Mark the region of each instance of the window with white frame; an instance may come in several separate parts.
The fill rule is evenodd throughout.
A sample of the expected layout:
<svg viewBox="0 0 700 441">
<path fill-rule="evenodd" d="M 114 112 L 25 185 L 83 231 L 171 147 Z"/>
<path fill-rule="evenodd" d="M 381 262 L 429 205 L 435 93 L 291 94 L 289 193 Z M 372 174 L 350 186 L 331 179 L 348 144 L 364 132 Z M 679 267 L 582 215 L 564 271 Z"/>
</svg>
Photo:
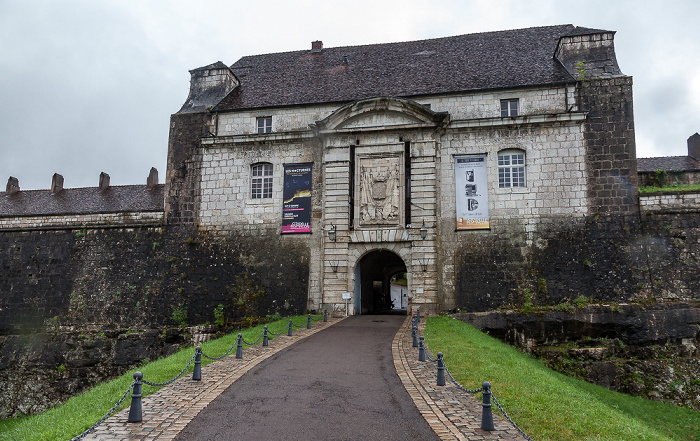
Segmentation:
<svg viewBox="0 0 700 441">
<path fill-rule="evenodd" d="M 260 117 L 256 118 L 257 126 L 257 133 L 260 134 L 267 133 L 271 133 L 272 131 L 272 117 L 270 116 L 268 117 Z"/>
<path fill-rule="evenodd" d="M 508 99 L 506 100 L 501 100 L 501 117 L 513 117 L 518 116 L 519 112 L 519 99 Z"/>
<path fill-rule="evenodd" d="M 264 163 L 260 164 L 256 164 L 251 167 L 251 197 L 254 199 L 261 199 L 272 198 L 273 178 L 273 165 L 268 163 Z"/>
<path fill-rule="evenodd" d="M 525 152 L 521 150 L 504 150 L 498 153 L 498 172 L 499 188 L 516 187 L 525 187 Z"/>
</svg>

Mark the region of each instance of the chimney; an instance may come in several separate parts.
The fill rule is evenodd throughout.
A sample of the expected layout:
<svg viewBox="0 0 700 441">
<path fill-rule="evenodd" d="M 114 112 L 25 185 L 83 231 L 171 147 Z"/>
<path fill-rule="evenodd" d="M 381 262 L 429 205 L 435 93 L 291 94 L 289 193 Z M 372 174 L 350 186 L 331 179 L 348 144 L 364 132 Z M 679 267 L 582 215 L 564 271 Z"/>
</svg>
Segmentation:
<svg viewBox="0 0 700 441">
<path fill-rule="evenodd" d="M 52 178 L 51 190 L 51 194 L 56 194 L 60 193 L 63 189 L 63 186 L 64 180 L 63 176 L 57 173 L 55 173 Z"/>
<path fill-rule="evenodd" d="M 147 189 L 152 189 L 158 185 L 158 172 L 156 168 L 152 167 L 150 171 L 149 175 L 147 179 Z"/>
<path fill-rule="evenodd" d="M 312 42 L 312 46 L 311 51 L 312 53 L 317 52 L 321 52 L 323 49 L 323 42 L 318 40 Z"/>
<path fill-rule="evenodd" d="M 6 196 L 14 194 L 20 191 L 19 182 L 17 178 L 10 176 L 7 183 L 6 190 Z"/>
<path fill-rule="evenodd" d="M 700 161 L 700 134 L 696 133 L 689 137 L 687 141 L 688 151 L 688 155 L 696 161 Z"/>
<path fill-rule="evenodd" d="M 101 172 L 99 179 L 99 190 L 102 191 L 107 189 L 110 185 L 110 177 L 107 173 Z"/>
</svg>

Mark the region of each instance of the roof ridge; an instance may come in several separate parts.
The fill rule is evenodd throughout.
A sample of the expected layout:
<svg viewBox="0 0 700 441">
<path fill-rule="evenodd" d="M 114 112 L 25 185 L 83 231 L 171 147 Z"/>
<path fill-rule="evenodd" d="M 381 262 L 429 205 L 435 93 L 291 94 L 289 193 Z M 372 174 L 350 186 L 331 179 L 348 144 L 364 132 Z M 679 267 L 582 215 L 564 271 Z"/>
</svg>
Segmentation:
<svg viewBox="0 0 700 441">
<path fill-rule="evenodd" d="M 490 34 L 501 34 L 532 30 L 552 29 L 570 27 L 574 30 L 578 28 L 572 24 L 564 24 L 562 25 L 536 26 L 532 27 L 503 30 L 485 31 L 446 36 L 413 40 L 409 40 L 380 43 L 373 43 L 354 45 L 324 47 L 323 51 L 351 48 L 374 47 L 407 44 L 423 42 L 428 42 L 458 38 L 468 36 L 482 36 Z M 301 49 L 288 51 L 274 52 L 244 56 L 229 66 L 232 69 L 242 69 L 248 66 L 235 67 L 235 64 L 247 58 L 252 58 L 268 56 L 291 54 L 300 54 L 309 53 L 310 49 Z M 590 29 L 588 28 L 580 28 L 583 29 Z"/>
</svg>

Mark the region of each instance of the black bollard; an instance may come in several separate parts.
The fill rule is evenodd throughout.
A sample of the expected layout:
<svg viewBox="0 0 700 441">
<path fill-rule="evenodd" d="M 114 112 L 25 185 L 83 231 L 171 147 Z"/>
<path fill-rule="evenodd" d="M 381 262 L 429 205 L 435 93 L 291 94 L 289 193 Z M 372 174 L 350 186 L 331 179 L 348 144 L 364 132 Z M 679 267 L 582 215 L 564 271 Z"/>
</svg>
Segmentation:
<svg viewBox="0 0 700 441">
<path fill-rule="evenodd" d="M 288 334 L 286 335 L 291 336 L 292 336 L 292 319 L 290 319 L 289 322 L 288 330 Z"/>
<path fill-rule="evenodd" d="M 416 313 L 416 322 L 419 323 L 420 321 L 420 307 L 418 307 Z"/>
<path fill-rule="evenodd" d="M 235 358 L 241 359 L 242 357 L 242 334 L 240 333 L 238 334 L 237 345 L 236 354 Z"/>
<path fill-rule="evenodd" d="M 263 341 L 262 346 L 265 347 L 269 346 L 268 337 L 268 330 L 267 326 L 264 326 Z"/>
<path fill-rule="evenodd" d="M 492 395 L 490 389 L 492 385 L 488 382 L 484 382 L 482 386 L 484 391 L 482 392 L 483 398 L 483 404 L 481 428 L 486 431 L 491 431 L 495 430 L 493 422 L 492 412 L 491 395 Z"/>
<path fill-rule="evenodd" d="M 445 368 L 443 358 L 443 353 L 439 351 L 438 355 L 437 370 L 437 385 L 440 386 L 445 386 L 445 374 L 444 372 Z"/>
<path fill-rule="evenodd" d="M 309 313 L 307 316 L 307 324 L 306 328 L 309 329 L 311 328 L 311 316 Z"/>
<path fill-rule="evenodd" d="M 195 352 L 195 359 L 193 373 L 192 380 L 198 381 L 201 380 L 201 355 L 202 353 L 201 346 L 197 346 Z"/>
<path fill-rule="evenodd" d="M 327 322 L 327 310 L 324 310 L 324 313 L 323 322 Z"/>
<path fill-rule="evenodd" d="M 134 378 L 135 382 L 132 393 L 132 399 L 128 418 L 128 422 L 138 422 L 142 421 L 142 381 L 143 375 L 140 371 L 134 373 Z"/>
<path fill-rule="evenodd" d="M 419 346 L 418 342 L 417 331 L 417 323 L 414 322 L 412 329 L 413 347 L 417 347 Z"/>
<path fill-rule="evenodd" d="M 420 336 L 419 349 L 419 361 L 426 361 L 425 351 L 424 340 L 424 336 Z"/>
</svg>

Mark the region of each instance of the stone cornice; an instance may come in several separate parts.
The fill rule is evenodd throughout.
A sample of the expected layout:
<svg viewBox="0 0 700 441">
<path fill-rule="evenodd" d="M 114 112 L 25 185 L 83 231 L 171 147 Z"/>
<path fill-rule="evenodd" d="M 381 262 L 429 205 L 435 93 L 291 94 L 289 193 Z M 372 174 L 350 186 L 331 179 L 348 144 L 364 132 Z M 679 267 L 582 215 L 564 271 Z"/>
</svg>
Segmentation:
<svg viewBox="0 0 700 441">
<path fill-rule="evenodd" d="M 531 125 L 536 124 L 541 125 L 572 122 L 582 122 L 586 120 L 586 113 L 578 112 L 573 113 L 547 114 L 518 116 L 516 117 L 505 117 L 487 118 L 463 120 L 452 120 L 447 128 L 450 129 L 479 128 L 520 125 Z"/>
<path fill-rule="evenodd" d="M 226 136 L 209 137 L 201 138 L 201 142 L 203 146 L 209 146 L 231 144 L 269 143 L 278 142 L 298 142 L 315 137 L 315 133 L 310 130 L 299 131 L 279 132 L 263 134 L 249 134 Z"/>
</svg>

